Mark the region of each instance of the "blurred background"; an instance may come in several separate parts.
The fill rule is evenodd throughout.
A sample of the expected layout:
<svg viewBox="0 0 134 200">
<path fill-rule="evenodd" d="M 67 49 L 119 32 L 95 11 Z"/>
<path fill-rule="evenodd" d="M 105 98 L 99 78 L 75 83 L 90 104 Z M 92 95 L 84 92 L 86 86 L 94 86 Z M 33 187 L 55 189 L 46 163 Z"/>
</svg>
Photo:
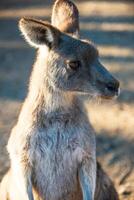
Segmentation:
<svg viewBox="0 0 134 200">
<path fill-rule="evenodd" d="M 90 39 L 94 41 L 98 48 L 100 53 L 101 59 L 105 66 L 120 80 L 121 86 L 121 96 L 115 101 L 110 102 L 98 101 L 94 103 L 92 102 L 87 105 L 89 110 L 91 120 L 97 132 L 97 155 L 104 168 L 115 183 L 121 198 L 121 200 L 134 200 L 134 1 L 88 1 L 80 0 L 76 2 L 80 12 L 80 19 L 81 33 L 82 37 Z M 1 0 L 0 3 L 0 181 L 9 166 L 9 161 L 6 149 L 6 145 L 10 134 L 11 129 L 16 122 L 23 101 L 26 95 L 28 86 L 28 80 L 35 57 L 36 51 L 28 46 L 24 41 L 18 29 L 18 20 L 24 16 L 30 16 L 50 21 L 51 9 L 54 0 Z"/>
</svg>

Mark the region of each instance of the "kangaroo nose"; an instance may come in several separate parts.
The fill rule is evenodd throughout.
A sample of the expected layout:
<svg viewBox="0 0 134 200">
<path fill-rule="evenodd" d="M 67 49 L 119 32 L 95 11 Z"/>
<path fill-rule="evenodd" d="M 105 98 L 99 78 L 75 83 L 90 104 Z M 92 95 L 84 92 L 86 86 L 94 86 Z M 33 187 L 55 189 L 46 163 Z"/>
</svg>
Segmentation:
<svg viewBox="0 0 134 200">
<path fill-rule="evenodd" d="M 106 84 L 108 85 L 106 86 L 108 90 L 112 91 L 113 92 L 118 92 L 119 86 L 119 81 L 115 80 Z"/>
</svg>

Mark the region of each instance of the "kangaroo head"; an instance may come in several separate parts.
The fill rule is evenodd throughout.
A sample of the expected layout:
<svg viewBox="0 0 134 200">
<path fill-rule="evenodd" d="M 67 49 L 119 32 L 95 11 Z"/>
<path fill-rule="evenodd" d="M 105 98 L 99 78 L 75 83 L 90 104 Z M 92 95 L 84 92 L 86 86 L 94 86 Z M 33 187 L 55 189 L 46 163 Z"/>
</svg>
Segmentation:
<svg viewBox="0 0 134 200">
<path fill-rule="evenodd" d="M 24 18 L 20 20 L 20 29 L 28 42 L 39 49 L 39 54 L 44 55 L 44 57 L 39 55 L 39 58 L 42 59 L 41 63 L 43 63 L 39 67 L 43 68 L 42 73 L 43 78 L 44 76 L 44 83 L 47 78 L 47 84 L 50 89 L 50 87 L 54 90 L 58 90 L 78 92 L 84 92 L 90 95 L 96 95 L 108 98 L 111 98 L 118 95 L 119 86 L 119 82 L 103 67 L 99 60 L 99 54 L 97 50 L 93 44 L 89 41 L 85 41 L 78 38 L 79 30 L 78 17 L 78 13 L 76 7 L 70 1 L 60 0 L 55 3 L 61 3 L 54 6 L 53 14 L 52 25 L 43 21 L 36 20 L 32 19 Z M 64 23 L 59 24 L 58 19 L 55 15 L 55 9 L 58 9 L 57 5 L 59 5 L 59 11 L 61 8 L 60 14 L 66 4 L 66 11 L 65 17 L 66 23 L 64 27 Z M 45 56 L 46 53 L 45 49 L 47 45 L 47 56 Z M 61 22 L 64 22 L 63 18 Z"/>
</svg>

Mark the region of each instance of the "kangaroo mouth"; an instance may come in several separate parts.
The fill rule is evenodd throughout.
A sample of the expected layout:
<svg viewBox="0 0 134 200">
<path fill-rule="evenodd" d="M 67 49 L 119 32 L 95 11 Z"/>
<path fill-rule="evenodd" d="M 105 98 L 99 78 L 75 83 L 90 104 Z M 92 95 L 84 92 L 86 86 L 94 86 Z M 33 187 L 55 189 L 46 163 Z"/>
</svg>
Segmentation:
<svg viewBox="0 0 134 200">
<path fill-rule="evenodd" d="M 109 96 L 105 95 L 100 95 L 101 98 L 104 99 L 108 100 L 115 99 L 119 96 L 117 95 L 113 95 Z"/>
</svg>

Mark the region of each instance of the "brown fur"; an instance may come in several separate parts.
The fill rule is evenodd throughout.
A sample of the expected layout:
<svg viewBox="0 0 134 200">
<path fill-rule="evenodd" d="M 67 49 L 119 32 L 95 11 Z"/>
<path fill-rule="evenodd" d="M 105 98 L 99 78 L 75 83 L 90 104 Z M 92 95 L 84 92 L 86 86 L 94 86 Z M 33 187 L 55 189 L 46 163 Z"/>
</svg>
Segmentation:
<svg viewBox="0 0 134 200">
<path fill-rule="evenodd" d="M 108 176 L 104 171 L 101 166 L 99 162 L 97 162 L 97 178 L 96 185 L 95 200 L 119 200 L 119 198 L 113 183 Z"/>
</svg>

